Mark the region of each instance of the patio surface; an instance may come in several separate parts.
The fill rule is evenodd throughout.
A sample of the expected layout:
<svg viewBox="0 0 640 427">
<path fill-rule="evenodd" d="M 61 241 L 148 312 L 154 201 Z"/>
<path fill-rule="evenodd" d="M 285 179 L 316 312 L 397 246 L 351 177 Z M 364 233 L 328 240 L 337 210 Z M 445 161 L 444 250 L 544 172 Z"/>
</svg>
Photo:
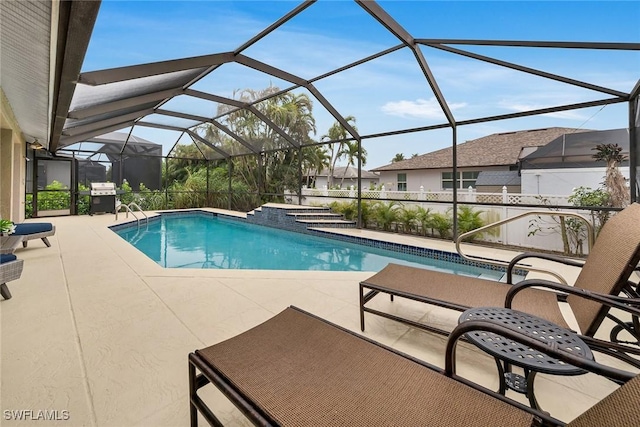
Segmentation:
<svg viewBox="0 0 640 427">
<path fill-rule="evenodd" d="M 266 320 L 290 305 L 294 305 L 359 333 L 358 283 L 373 272 L 331 272 L 163 269 L 120 238 L 106 227 L 127 220 L 122 212 L 117 222 L 111 214 L 43 219 L 56 225 L 56 235 L 49 238 L 53 246 L 47 249 L 41 241 L 32 240 L 26 249 L 19 248 L 15 253 L 26 262 L 21 279 L 8 283 L 14 298 L 0 302 L 1 328 L 1 402 L 3 426 L 56 425 L 76 426 L 188 426 L 187 353 L 231 337 Z M 617 387 L 611 382 L 590 374 L 576 377 L 537 376 L 536 394 L 542 407 L 556 417 L 568 422 Z M 445 338 L 368 314 L 366 318 L 366 336 L 439 366 L 444 366 Z M 495 390 L 498 384 L 494 360 L 464 342 L 458 349 L 458 373 Z M 459 314 L 399 299 L 392 303 L 382 297 L 376 303 L 430 322 L 455 325 Z M 249 425 L 239 412 L 211 386 L 202 390 L 227 425 Z M 454 251 L 453 244 L 441 241 L 360 230 L 341 230 L 341 232 L 386 238 Z M 7 419 L 7 411 L 58 411 L 63 421 L 20 421 Z M 474 247 L 470 252 L 507 259 L 514 254 L 503 251 Z M 524 396 L 509 391 L 508 395 L 526 404 Z M 576 270 L 566 270 L 568 277 L 575 278 Z"/>
</svg>

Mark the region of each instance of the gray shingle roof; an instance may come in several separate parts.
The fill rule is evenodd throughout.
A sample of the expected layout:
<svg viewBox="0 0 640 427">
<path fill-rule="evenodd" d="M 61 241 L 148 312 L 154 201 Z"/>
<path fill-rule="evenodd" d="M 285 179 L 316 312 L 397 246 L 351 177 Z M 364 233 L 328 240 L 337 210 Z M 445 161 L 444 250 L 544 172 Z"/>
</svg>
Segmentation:
<svg viewBox="0 0 640 427">
<path fill-rule="evenodd" d="M 588 131 L 580 129 L 555 127 L 494 134 L 466 142 L 457 146 L 457 162 L 459 167 L 500 166 L 515 165 L 523 147 L 542 146 L 564 134 Z M 452 147 L 443 149 L 373 169 L 376 172 L 384 171 L 452 168 Z"/>
</svg>

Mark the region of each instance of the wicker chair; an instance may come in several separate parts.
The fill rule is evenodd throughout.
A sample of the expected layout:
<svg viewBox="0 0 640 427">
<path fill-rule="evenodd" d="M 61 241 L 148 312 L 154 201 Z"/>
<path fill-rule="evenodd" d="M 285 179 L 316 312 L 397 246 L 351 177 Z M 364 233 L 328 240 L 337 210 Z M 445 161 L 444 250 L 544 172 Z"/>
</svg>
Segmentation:
<svg viewBox="0 0 640 427">
<path fill-rule="evenodd" d="M 6 283 L 20 278 L 23 268 L 24 261 L 19 259 L 13 254 L 0 254 L 0 295 L 6 300 L 10 299 L 12 296 Z"/>
<path fill-rule="evenodd" d="M 545 413 L 532 409 L 455 375 L 455 344 L 462 333 L 474 330 L 492 331 L 515 340 L 523 338 L 517 331 L 484 321 L 464 322 L 452 333 L 448 345 L 445 371 L 387 347 L 295 308 L 291 307 L 258 326 L 228 340 L 189 354 L 190 405 L 191 427 L 198 426 L 198 410 L 211 425 L 223 425 L 198 394 L 198 390 L 212 382 L 254 425 L 303 426 L 456 426 L 483 425 L 497 427 L 510 427 L 539 425 L 562 426 L 563 422 Z M 640 406 L 636 404 L 640 398 L 640 377 L 586 360 L 536 340 L 529 339 L 522 342 L 559 359 L 625 384 L 570 423 L 571 427 L 624 427 L 640 425 Z"/>
<path fill-rule="evenodd" d="M 612 217 L 602 229 L 585 263 L 552 255 L 527 253 L 514 257 L 507 270 L 507 283 L 457 275 L 400 265 L 390 264 L 378 273 L 360 283 L 360 314 L 361 330 L 365 329 L 365 312 L 402 322 L 415 327 L 446 335 L 449 331 L 424 323 L 404 318 L 400 315 L 385 312 L 366 306 L 368 302 L 381 293 L 390 295 L 392 300 L 396 296 L 459 311 L 474 307 L 502 306 L 537 315 L 563 327 L 569 328 L 558 305 L 558 292 L 568 295 L 566 299 L 576 319 L 584 340 L 595 349 L 602 344 L 604 351 L 625 359 L 625 353 L 640 354 L 639 347 L 614 346 L 592 338 L 606 316 L 617 324 L 611 335 L 611 341 L 616 341 L 618 332 L 625 330 L 634 336 L 636 341 L 640 339 L 637 315 L 629 322 L 621 320 L 609 313 L 609 307 L 599 297 L 617 298 L 638 303 L 637 285 L 629 281 L 630 276 L 640 260 L 640 204 L 634 203 Z M 574 286 L 568 286 L 546 280 L 526 280 L 512 286 L 512 271 L 522 260 L 535 257 L 582 268 Z M 627 359 L 629 363 L 639 366 L 637 360 Z M 550 289 L 557 292 L 550 292 L 539 287 Z M 625 292 L 625 299 L 618 296 Z"/>
</svg>

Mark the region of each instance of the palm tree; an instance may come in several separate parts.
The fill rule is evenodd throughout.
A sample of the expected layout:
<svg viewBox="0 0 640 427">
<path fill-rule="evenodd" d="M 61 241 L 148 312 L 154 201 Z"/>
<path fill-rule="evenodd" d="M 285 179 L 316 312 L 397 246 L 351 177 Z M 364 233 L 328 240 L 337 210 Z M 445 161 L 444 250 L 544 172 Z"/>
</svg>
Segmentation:
<svg viewBox="0 0 640 427">
<path fill-rule="evenodd" d="M 416 208 L 417 213 L 416 216 L 416 220 L 420 225 L 423 235 L 426 235 L 426 229 L 430 228 L 431 222 L 431 209 L 422 207 L 421 205 Z"/>
<path fill-rule="evenodd" d="M 404 154 L 402 153 L 396 153 L 394 157 L 391 161 L 391 163 L 399 162 L 400 161 L 405 160 Z"/>
<path fill-rule="evenodd" d="M 330 148 L 331 162 L 329 170 L 329 175 L 328 179 L 329 187 L 333 184 L 333 177 L 335 168 L 337 161 L 345 155 L 344 149 L 347 141 L 344 141 L 330 144 Z M 330 128 L 326 134 L 321 137 L 321 140 L 335 141 L 336 140 L 346 140 L 352 137 L 340 123 L 336 121 Z M 356 118 L 352 115 L 345 117 L 346 122 L 356 130 L 355 124 Z"/>
<path fill-rule="evenodd" d="M 630 196 L 627 188 L 625 179 L 618 169 L 618 165 L 626 159 L 626 155 L 621 154 L 622 148 L 617 144 L 600 144 L 592 149 L 597 151 L 593 158 L 600 161 L 606 161 L 607 167 L 605 178 L 605 185 L 610 195 L 610 202 L 612 207 L 624 207 L 628 205 Z"/>
<path fill-rule="evenodd" d="M 298 186 L 297 169 L 298 156 L 291 150 L 277 150 L 290 143 L 284 141 L 277 131 L 248 109 L 233 110 L 235 107 L 220 104 L 218 108 L 218 115 L 228 113 L 223 119 L 225 124 L 230 130 L 250 143 L 260 154 L 253 156 L 243 156 L 234 159 L 234 173 L 252 188 L 269 193 L 281 193 L 284 187 L 294 188 Z M 273 123 L 299 144 L 304 146 L 312 141 L 311 135 L 316 133 L 315 120 L 312 114 L 313 103 L 307 95 L 289 92 L 271 97 L 255 104 L 254 107 L 269 118 Z M 225 135 L 223 136 L 213 125 L 208 125 L 204 137 L 209 140 L 221 140 L 220 147 L 234 154 L 246 153 L 248 149 Z M 280 90 L 274 86 L 258 91 L 249 89 L 234 92 L 233 98 L 248 104 L 275 94 Z"/>
<path fill-rule="evenodd" d="M 303 169 L 307 178 L 307 186 L 310 186 L 313 181 L 314 183 L 318 174 L 323 170 L 329 168 L 331 159 L 325 147 L 317 146 L 311 146 L 302 148 L 303 164 Z M 313 179 L 311 179 L 311 175 L 313 172 Z"/>
<path fill-rule="evenodd" d="M 388 203 L 380 202 L 375 206 L 374 215 L 377 225 L 385 231 L 390 231 L 392 223 L 396 221 L 398 216 L 397 202 L 393 201 Z"/>
<path fill-rule="evenodd" d="M 346 157 L 347 165 L 344 170 L 341 181 L 341 186 L 343 185 L 347 170 L 350 166 L 354 166 L 356 161 L 358 158 L 358 142 L 356 141 L 346 142 L 343 148 L 343 156 Z M 361 150 L 361 164 L 363 167 L 366 163 L 366 157 L 367 153 L 365 149 L 361 147 L 360 152 Z"/>
<path fill-rule="evenodd" d="M 417 220 L 418 216 L 418 210 L 411 207 L 402 206 L 398 211 L 398 220 L 402 225 L 404 233 L 411 233 L 413 226 Z"/>
</svg>

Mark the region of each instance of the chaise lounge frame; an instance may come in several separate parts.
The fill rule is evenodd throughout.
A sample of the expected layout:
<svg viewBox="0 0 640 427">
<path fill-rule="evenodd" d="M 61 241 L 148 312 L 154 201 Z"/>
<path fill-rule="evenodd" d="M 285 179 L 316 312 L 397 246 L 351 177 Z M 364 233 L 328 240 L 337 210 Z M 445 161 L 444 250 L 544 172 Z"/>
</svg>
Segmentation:
<svg viewBox="0 0 640 427">
<path fill-rule="evenodd" d="M 197 393 L 202 387 L 213 383 L 254 425 L 269 426 L 289 425 L 304 426 L 336 425 L 347 426 L 390 425 L 440 426 L 459 425 L 526 426 L 564 426 L 563 422 L 543 412 L 530 408 L 456 375 L 455 370 L 455 353 L 458 340 L 464 333 L 481 330 L 494 332 L 546 353 L 550 356 L 621 383 L 627 383 L 570 423 L 571 427 L 594 427 L 606 424 L 611 427 L 640 425 L 640 407 L 632 402 L 640 393 L 640 377 L 590 361 L 522 335 L 517 331 L 486 321 L 466 321 L 453 330 L 447 345 L 445 371 L 296 308 L 291 307 L 256 327 L 226 341 L 189 354 L 189 386 L 191 427 L 198 427 L 198 411 L 210 425 L 219 426 L 224 425 Z"/>
<path fill-rule="evenodd" d="M 617 323 L 609 338 L 616 342 L 618 332 L 624 330 L 630 333 L 636 340 L 640 340 L 640 330 L 637 316 L 633 316 L 630 322 L 624 321 L 609 312 L 609 301 L 617 300 L 640 306 L 640 297 L 636 284 L 628 280 L 640 261 L 640 204 L 634 203 L 615 215 L 606 223 L 585 262 L 547 254 L 527 253 L 516 256 L 507 267 L 507 283 L 450 274 L 394 264 L 390 264 L 378 273 L 359 283 L 361 331 L 365 330 L 365 313 L 370 313 L 428 331 L 448 335 L 450 331 L 422 322 L 414 320 L 367 306 L 370 301 L 379 294 L 388 294 L 390 298 L 399 297 L 462 312 L 471 307 L 496 306 L 512 307 L 518 310 L 534 314 L 566 328 L 572 329 L 565 321 L 557 301 L 566 299 L 575 316 L 583 338 L 592 349 L 605 352 L 640 368 L 638 359 L 628 358 L 626 353 L 640 355 L 640 347 L 606 342 L 593 337 L 606 317 Z M 513 286 L 513 272 L 524 259 L 537 258 L 582 268 L 574 286 L 570 286 L 545 280 L 525 280 Z"/>
</svg>

